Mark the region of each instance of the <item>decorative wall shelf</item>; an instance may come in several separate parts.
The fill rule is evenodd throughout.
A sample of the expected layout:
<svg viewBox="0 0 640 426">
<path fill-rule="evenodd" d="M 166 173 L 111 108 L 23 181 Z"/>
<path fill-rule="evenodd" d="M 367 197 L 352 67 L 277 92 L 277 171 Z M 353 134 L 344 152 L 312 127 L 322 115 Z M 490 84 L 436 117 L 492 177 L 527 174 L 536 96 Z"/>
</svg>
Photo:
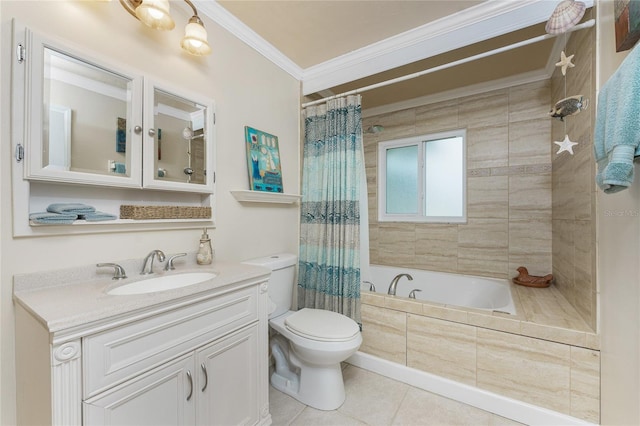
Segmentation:
<svg viewBox="0 0 640 426">
<path fill-rule="evenodd" d="M 301 197 L 301 195 L 293 194 L 264 192 L 260 191 L 242 190 L 232 190 L 231 193 L 237 201 L 242 202 L 267 203 L 292 204 L 298 201 Z"/>
</svg>

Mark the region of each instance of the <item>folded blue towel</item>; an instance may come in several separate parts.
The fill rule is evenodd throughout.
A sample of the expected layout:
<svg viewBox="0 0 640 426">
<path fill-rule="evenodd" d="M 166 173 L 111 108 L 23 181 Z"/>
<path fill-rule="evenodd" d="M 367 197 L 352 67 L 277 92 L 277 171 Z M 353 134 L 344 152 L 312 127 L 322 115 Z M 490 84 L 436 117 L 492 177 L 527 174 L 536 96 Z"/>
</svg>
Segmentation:
<svg viewBox="0 0 640 426">
<path fill-rule="evenodd" d="M 78 218 L 83 219 L 89 222 L 104 221 L 110 220 L 114 220 L 118 218 L 117 216 L 106 212 L 95 211 L 95 212 L 80 214 Z"/>
<path fill-rule="evenodd" d="M 29 214 L 29 219 L 33 222 L 39 224 L 58 225 L 62 225 L 71 224 L 79 217 L 75 214 L 65 214 L 46 212 L 37 212 Z"/>
<path fill-rule="evenodd" d="M 115 165 L 114 172 L 120 174 L 125 174 L 126 172 L 126 167 L 125 163 L 119 162 L 115 162 Z"/>
<path fill-rule="evenodd" d="M 95 212 L 95 208 L 89 205 L 84 204 L 80 203 L 55 203 L 47 206 L 47 212 L 53 213 L 70 214 L 76 214 L 76 215 Z"/>
<path fill-rule="evenodd" d="M 602 87 L 598 99 L 598 103 L 594 133 L 594 151 L 598 169 L 596 176 L 596 184 L 606 193 L 614 193 L 629 187 L 633 181 L 634 168 L 633 163 L 634 157 L 640 155 L 640 49 L 636 46 L 625 59 L 617 70 Z"/>
</svg>

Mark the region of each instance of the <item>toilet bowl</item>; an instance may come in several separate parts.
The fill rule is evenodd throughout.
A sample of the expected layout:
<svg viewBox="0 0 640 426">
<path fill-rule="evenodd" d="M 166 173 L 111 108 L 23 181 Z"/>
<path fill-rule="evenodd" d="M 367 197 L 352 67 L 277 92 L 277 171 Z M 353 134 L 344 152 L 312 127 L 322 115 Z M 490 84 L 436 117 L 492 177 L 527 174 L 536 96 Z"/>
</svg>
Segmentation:
<svg viewBox="0 0 640 426">
<path fill-rule="evenodd" d="M 289 311 L 269 321 L 270 327 L 278 333 L 271 339 L 270 346 L 277 366 L 271 377 L 271 384 L 277 389 L 314 408 L 322 410 L 334 410 L 341 406 L 345 399 L 345 394 L 341 363 L 357 351 L 363 341 L 357 324 L 346 316 L 329 311 L 305 308 L 299 311 Z"/>
<path fill-rule="evenodd" d="M 270 379 L 272 386 L 286 394 L 311 407 L 322 410 L 334 410 L 341 406 L 345 399 L 345 393 L 341 367 L 341 363 L 357 351 L 362 342 L 361 332 L 357 323 L 344 315 L 326 310 L 305 308 L 297 311 L 290 310 L 293 291 L 297 256 L 290 254 L 279 254 L 267 257 L 249 260 L 244 263 L 267 267 L 273 270 L 268 282 L 268 293 L 270 301 L 269 325 L 272 331 L 270 341 L 271 353 L 275 361 L 275 368 Z"/>
</svg>

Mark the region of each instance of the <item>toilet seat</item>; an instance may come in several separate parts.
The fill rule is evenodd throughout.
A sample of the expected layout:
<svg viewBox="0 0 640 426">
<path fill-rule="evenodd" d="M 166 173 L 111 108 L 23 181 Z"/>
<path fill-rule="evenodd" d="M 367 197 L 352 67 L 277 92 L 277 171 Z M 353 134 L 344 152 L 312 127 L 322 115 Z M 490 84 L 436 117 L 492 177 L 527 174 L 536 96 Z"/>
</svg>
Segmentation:
<svg viewBox="0 0 640 426">
<path fill-rule="evenodd" d="M 360 330 L 358 324 L 351 319 L 341 314 L 335 312 L 319 309 L 304 308 L 291 314 L 285 319 L 284 324 L 287 329 L 298 336 L 317 341 L 334 342 L 344 342 L 352 339 L 359 334 Z"/>
</svg>

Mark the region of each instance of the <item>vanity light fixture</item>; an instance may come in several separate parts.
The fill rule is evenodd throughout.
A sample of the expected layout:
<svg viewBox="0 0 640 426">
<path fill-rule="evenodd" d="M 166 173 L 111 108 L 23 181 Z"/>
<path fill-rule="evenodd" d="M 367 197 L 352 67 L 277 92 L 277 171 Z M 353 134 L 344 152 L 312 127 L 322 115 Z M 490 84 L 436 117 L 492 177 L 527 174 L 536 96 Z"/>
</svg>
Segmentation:
<svg viewBox="0 0 640 426">
<path fill-rule="evenodd" d="M 175 27 L 175 23 L 170 13 L 170 9 L 169 0 L 120 0 L 121 5 L 133 16 L 149 27 L 160 30 L 171 30 Z M 183 0 L 193 9 L 193 14 L 185 28 L 185 35 L 181 42 L 181 47 L 190 54 L 198 56 L 203 56 L 211 53 L 211 49 L 207 40 L 207 34 L 203 22 L 198 15 L 197 9 L 190 0 Z"/>
</svg>

